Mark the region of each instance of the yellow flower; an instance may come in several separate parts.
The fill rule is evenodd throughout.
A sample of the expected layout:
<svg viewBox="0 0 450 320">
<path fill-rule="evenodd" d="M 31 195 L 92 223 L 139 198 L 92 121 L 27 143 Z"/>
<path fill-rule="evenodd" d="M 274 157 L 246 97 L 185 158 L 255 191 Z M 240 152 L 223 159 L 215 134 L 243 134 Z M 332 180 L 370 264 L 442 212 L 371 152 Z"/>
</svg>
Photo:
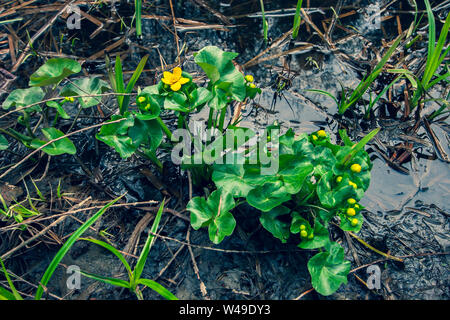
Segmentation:
<svg viewBox="0 0 450 320">
<path fill-rule="evenodd" d="M 355 204 L 354 207 L 358 209 L 361 207 L 357 204 Z"/>
<path fill-rule="evenodd" d="M 315 141 L 318 139 L 316 135 L 312 135 L 312 139 Z"/>
<path fill-rule="evenodd" d="M 349 198 L 347 201 L 348 204 L 352 205 L 356 203 L 356 200 L 352 198 Z"/>
<path fill-rule="evenodd" d="M 355 218 L 351 220 L 351 224 L 352 226 L 356 226 L 359 222 L 359 220 Z"/>
<path fill-rule="evenodd" d="M 182 85 L 190 81 L 190 80 L 191 79 L 182 77 L 182 69 L 178 67 L 177 67 L 173 69 L 173 73 L 165 71 L 163 74 L 162 82 L 168 85 L 170 85 L 171 90 L 176 91 L 180 90 Z"/>
<path fill-rule="evenodd" d="M 358 164 L 352 164 L 350 168 L 352 172 L 358 173 L 361 172 L 361 166 Z"/>
<path fill-rule="evenodd" d="M 246 81 L 252 83 L 254 81 L 254 77 L 251 75 L 246 75 L 245 78 Z"/>
<path fill-rule="evenodd" d="M 327 136 L 327 135 L 325 131 L 323 130 L 319 130 L 317 133 L 318 136 L 322 138 L 328 137 Z"/>
<path fill-rule="evenodd" d="M 352 216 L 354 216 L 356 213 L 355 209 L 351 208 L 348 208 L 346 212 L 347 212 L 347 215 Z"/>
<path fill-rule="evenodd" d="M 336 178 L 336 182 L 339 183 L 341 182 L 343 178 L 341 177 L 343 176 L 339 176 Z"/>
<path fill-rule="evenodd" d="M 308 235 L 307 231 L 303 230 L 302 230 L 300 234 L 302 238 L 303 237 L 307 237 Z"/>
<path fill-rule="evenodd" d="M 141 103 L 145 102 L 146 101 L 146 97 L 142 96 L 138 97 L 138 102 Z"/>
<path fill-rule="evenodd" d="M 253 89 L 257 87 L 256 86 L 254 83 L 251 83 L 250 82 L 249 87 Z"/>
<path fill-rule="evenodd" d="M 300 230 L 305 230 L 306 229 L 305 225 L 301 225 L 300 228 Z"/>
<path fill-rule="evenodd" d="M 313 239 L 314 238 L 314 234 L 312 232 L 308 237 L 308 239 Z"/>
<path fill-rule="evenodd" d="M 355 183 L 351 181 L 349 181 L 349 185 L 353 186 L 356 190 L 357 188 L 357 187 L 356 183 Z"/>
</svg>

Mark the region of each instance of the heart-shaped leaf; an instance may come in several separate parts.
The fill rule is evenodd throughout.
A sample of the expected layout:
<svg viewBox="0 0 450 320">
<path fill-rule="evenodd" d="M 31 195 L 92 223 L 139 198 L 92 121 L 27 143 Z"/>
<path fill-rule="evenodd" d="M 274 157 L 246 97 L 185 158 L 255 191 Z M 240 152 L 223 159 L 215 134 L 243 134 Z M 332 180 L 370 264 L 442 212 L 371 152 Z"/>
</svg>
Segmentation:
<svg viewBox="0 0 450 320">
<path fill-rule="evenodd" d="M 109 88 L 108 83 L 104 81 L 97 77 L 89 78 L 84 78 L 78 79 L 68 84 L 61 90 L 61 95 L 67 97 L 72 96 L 91 95 L 95 95 L 100 94 L 106 92 Z M 84 108 L 88 108 L 97 105 L 101 102 L 101 97 L 97 96 L 90 97 L 82 97 L 78 98 L 80 105 Z"/>
<path fill-rule="evenodd" d="M 221 189 L 213 191 L 206 201 L 203 197 L 195 197 L 190 200 L 186 208 L 191 212 L 191 224 L 194 229 L 197 230 L 202 227 L 208 226 L 210 240 L 216 244 L 220 243 L 225 237 L 231 235 L 234 230 L 236 223 L 234 217 L 229 211 L 234 208 L 235 204 L 234 200 L 231 194 Z"/>
<path fill-rule="evenodd" d="M 291 198 L 290 194 L 286 190 L 283 185 L 283 182 L 279 180 L 275 182 L 269 182 L 257 187 L 249 192 L 247 196 L 247 200 L 250 205 L 264 212 L 267 212 L 287 201 Z"/>
<path fill-rule="evenodd" d="M 134 118 L 128 115 L 129 116 L 125 118 L 119 115 L 112 116 L 109 122 L 122 119 L 126 119 L 120 122 L 110 124 L 106 124 L 101 127 L 100 131 L 96 135 L 97 139 L 112 147 L 119 153 L 121 157 L 125 159 L 129 157 L 136 151 L 137 147 L 133 142 L 132 138 L 128 136 L 128 129 L 134 125 Z"/>
<path fill-rule="evenodd" d="M 345 261 L 344 250 L 339 244 L 335 243 L 329 246 L 328 251 L 319 253 L 317 254 L 309 260 L 307 265 L 311 276 L 312 285 L 317 292 L 325 296 L 332 294 L 343 284 L 347 284 L 347 276 L 350 270 L 351 265 L 349 261 Z"/>
<path fill-rule="evenodd" d="M 72 142 L 69 138 L 65 137 L 50 144 L 41 150 L 52 156 L 60 155 L 65 153 L 70 154 L 76 154 L 76 148 Z M 64 136 L 64 133 L 59 130 L 55 128 L 49 127 L 51 128 L 43 128 L 42 131 L 43 135 L 47 138 L 47 141 L 36 139 L 31 140 L 31 147 L 38 148 L 42 146 L 48 142 L 48 141 L 56 139 Z"/>
<path fill-rule="evenodd" d="M 3 109 L 8 109 L 14 106 L 17 108 L 26 106 L 40 102 L 44 98 L 45 94 L 41 88 L 28 88 L 26 89 L 17 89 L 11 92 L 2 105 Z M 40 111 L 40 107 L 37 105 L 24 110 L 28 111 Z"/>
<path fill-rule="evenodd" d="M 243 164 L 215 164 L 213 167 L 212 179 L 218 188 L 221 188 L 230 193 L 236 198 L 242 197 L 246 197 L 249 191 L 253 189 L 254 187 L 248 184 L 244 178 L 244 174 L 245 172 Z"/>
<path fill-rule="evenodd" d="M 288 239 L 290 234 L 289 229 L 289 223 L 285 221 L 280 220 L 278 217 L 289 214 L 290 209 L 284 206 L 280 206 L 270 210 L 272 211 L 262 213 L 260 217 L 260 221 L 263 227 L 268 231 L 275 237 L 279 239 L 282 243 L 286 243 L 287 239 Z"/>
<path fill-rule="evenodd" d="M 38 86 L 45 86 L 53 84 L 58 84 L 62 80 L 70 75 L 75 74 L 81 71 L 81 65 L 76 61 L 71 59 L 63 58 L 53 58 L 50 59 L 36 71 L 30 76 L 29 86 L 35 87 Z"/>
</svg>

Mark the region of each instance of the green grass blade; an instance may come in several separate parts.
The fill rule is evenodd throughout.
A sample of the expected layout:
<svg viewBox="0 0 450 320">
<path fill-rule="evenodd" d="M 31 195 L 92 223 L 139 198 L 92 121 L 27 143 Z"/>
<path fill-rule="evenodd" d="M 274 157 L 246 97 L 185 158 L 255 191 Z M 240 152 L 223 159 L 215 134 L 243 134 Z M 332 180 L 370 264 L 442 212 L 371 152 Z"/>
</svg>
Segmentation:
<svg viewBox="0 0 450 320">
<path fill-rule="evenodd" d="M 298 0 L 297 4 L 296 11 L 294 19 L 293 29 L 292 38 L 295 39 L 297 38 L 301 21 L 301 16 L 300 14 L 302 6 L 302 1 L 304 0 Z"/>
<path fill-rule="evenodd" d="M 114 66 L 116 89 L 116 93 L 124 93 L 125 91 L 123 77 L 123 71 L 121 62 L 119 54 L 118 56 L 117 54 L 116 59 L 115 66 Z M 117 96 L 118 104 L 119 102 L 119 108 L 121 112 L 124 98 L 124 96 Z"/>
<path fill-rule="evenodd" d="M 341 163 L 342 165 L 346 166 L 350 162 L 354 155 L 358 152 L 379 132 L 381 128 L 376 128 L 368 134 L 356 144 L 353 145 L 351 150 L 348 155 L 344 157 Z"/>
<path fill-rule="evenodd" d="M 152 235 L 155 234 L 159 225 L 160 220 L 163 212 L 164 206 L 164 200 L 163 200 L 157 213 L 150 231 L 143 249 L 140 256 L 139 257 L 134 270 L 133 275 L 134 280 L 137 281 L 139 280 L 144 268 L 149 252 L 152 246 L 156 236 Z"/>
<path fill-rule="evenodd" d="M 97 212 L 74 232 L 56 254 L 48 267 L 41 280 L 35 295 L 35 300 L 40 300 L 43 294 L 44 290 L 44 286 L 46 286 L 60 262 L 72 246 L 85 231 L 100 218 L 105 211 L 112 205 L 124 196 L 123 195 L 113 200 L 106 205 Z"/>
<path fill-rule="evenodd" d="M 141 18 L 142 20 L 141 14 L 142 4 L 142 0 L 135 0 L 135 6 L 136 24 L 136 34 L 137 36 L 141 36 L 142 34 L 142 23 Z"/>
<path fill-rule="evenodd" d="M 16 289 L 10 278 L 5 266 L 1 258 L 0 259 L 0 263 L 1 265 L 5 276 L 12 292 L 12 295 L 13 299 L 9 299 L 12 297 L 10 295 L 8 298 L 8 300 L 23 300 L 23 299 Z M 10 293 L 8 290 L 4 289 L 3 293 L 7 292 L 6 294 L 7 296 L 9 292 Z"/>
<path fill-rule="evenodd" d="M 82 275 L 83 275 L 89 278 L 99 281 L 115 286 L 127 288 L 130 288 L 130 286 L 129 282 L 119 279 L 97 275 L 83 271 L 80 271 Z"/>
<path fill-rule="evenodd" d="M 360 82 L 356 89 L 355 89 L 346 103 L 342 105 L 342 107 L 339 111 L 340 114 L 344 113 L 347 109 L 355 104 L 364 94 L 373 82 L 378 76 L 382 71 L 384 66 L 390 58 L 399 45 L 401 40 L 402 40 L 402 36 L 399 36 L 380 61 L 376 66 L 371 74 L 368 75 L 366 79 Z"/>
<path fill-rule="evenodd" d="M 103 241 L 95 239 L 85 238 L 81 238 L 78 240 L 82 240 L 91 242 L 100 246 L 108 250 L 116 256 L 123 264 L 128 272 L 129 276 L 132 277 L 132 271 L 130 266 L 122 254 L 115 248 L 109 244 Z"/>
<path fill-rule="evenodd" d="M 138 65 L 128 83 L 126 88 L 124 92 L 127 93 L 131 93 L 144 68 L 149 56 L 150 55 L 145 55 L 141 60 Z M 128 110 L 129 100 L 130 102 L 130 95 L 129 97 L 128 95 L 123 97 L 123 101 L 121 113 L 122 114 Z"/>
<path fill-rule="evenodd" d="M 337 99 L 329 92 L 323 90 L 313 89 L 309 89 L 305 91 L 310 92 L 312 92 L 322 94 L 327 96 L 333 99 L 338 106 L 339 104 L 339 103 Z"/>
<path fill-rule="evenodd" d="M 354 144 L 354 143 L 349 137 L 346 130 L 344 129 L 340 129 L 339 132 L 339 134 L 342 140 L 346 146 L 353 146 Z"/>
<path fill-rule="evenodd" d="M 432 12 L 431 6 L 428 0 L 425 0 L 426 12 L 427 12 L 429 29 L 428 50 L 427 60 L 426 63 L 426 67 L 423 79 L 431 79 L 431 75 L 429 75 L 431 67 L 431 61 L 434 55 L 436 36 L 436 29 L 434 16 Z M 424 82 L 421 83 L 425 84 Z"/>
<path fill-rule="evenodd" d="M 168 290 L 165 287 L 154 281 L 149 279 L 139 279 L 138 283 L 146 286 L 150 288 L 165 298 L 169 300 L 177 300 L 179 299 Z"/>
<path fill-rule="evenodd" d="M 262 12 L 263 28 L 263 33 L 265 42 L 267 43 L 268 39 L 268 24 L 266 19 L 265 16 L 264 4 L 263 0 L 260 0 L 261 12 Z"/>
</svg>

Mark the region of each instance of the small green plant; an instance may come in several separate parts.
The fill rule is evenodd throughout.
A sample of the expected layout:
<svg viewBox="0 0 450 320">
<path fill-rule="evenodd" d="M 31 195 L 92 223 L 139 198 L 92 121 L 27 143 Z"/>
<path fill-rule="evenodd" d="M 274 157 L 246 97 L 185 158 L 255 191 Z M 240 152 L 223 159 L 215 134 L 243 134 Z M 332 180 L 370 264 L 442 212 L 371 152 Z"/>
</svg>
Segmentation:
<svg viewBox="0 0 450 320">
<path fill-rule="evenodd" d="M 158 293 L 165 298 L 171 300 L 177 300 L 177 297 L 157 282 L 149 279 L 141 278 L 144 267 L 150 250 L 154 242 L 155 238 L 154 234 L 156 233 L 164 208 L 164 201 L 163 201 L 158 211 L 144 246 L 133 271 L 125 258 L 118 250 L 106 242 L 99 240 L 86 238 L 81 240 L 89 241 L 106 249 L 115 255 L 122 263 L 127 271 L 129 279 L 128 281 L 115 278 L 101 276 L 82 271 L 80 272 L 87 277 L 116 286 L 127 288 L 136 295 L 139 300 L 144 299 L 141 290 L 139 289 L 139 285 L 147 286 Z"/>
<path fill-rule="evenodd" d="M 326 95 L 334 100 L 338 107 L 339 114 L 343 114 L 347 109 L 355 105 L 363 96 L 367 91 L 378 76 L 383 70 L 383 68 L 394 52 L 396 50 L 402 39 L 402 36 L 399 36 L 393 44 L 387 51 L 380 61 L 369 75 L 363 78 L 363 79 L 354 90 L 350 93 L 341 86 L 341 96 L 339 100 L 330 93 L 326 91 L 313 89 L 309 90 L 308 91 Z"/>
<path fill-rule="evenodd" d="M 436 26 L 434 17 L 429 0 L 425 0 L 426 9 L 428 18 L 428 27 L 429 31 L 428 36 L 428 47 L 426 64 L 424 73 L 414 94 L 410 101 L 411 109 L 415 108 L 425 93 L 427 91 L 436 84 L 450 77 L 450 72 L 444 70 L 444 75 L 436 74 L 450 50 L 450 46 L 448 46 L 448 41 L 447 37 L 450 26 L 450 13 L 448 14 L 437 42 L 436 41 Z M 444 50 L 445 44 L 448 47 Z"/>
<path fill-rule="evenodd" d="M 331 241 L 327 228 L 332 220 L 338 220 L 340 228 L 345 231 L 359 232 L 363 221 L 362 211 L 364 207 L 358 203 L 369 186 L 372 165 L 368 155 L 362 148 L 380 129 L 374 130 L 357 144 L 352 143 L 345 133 L 341 132 L 345 146 L 332 144 L 327 133 L 323 129 L 310 135 L 302 134 L 297 137 L 291 129 L 278 138 L 279 149 L 270 148 L 269 156 L 279 163 L 279 167 L 274 170 L 261 162 L 251 163 L 255 155 L 251 153 L 241 157 L 242 162 L 218 164 L 212 166 L 212 180 L 217 188 L 207 199 L 195 197 L 188 203 L 187 208 L 191 213 L 191 226 L 197 230 L 207 226 L 211 241 L 218 245 L 226 236 L 231 235 L 236 225 L 232 211 L 236 206 L 246 203 L 261 212 L 260 224 L 276 238 L 285 243 L 292 234 L 298 234 L 300 242 L 298 246 L 303 249 L 324 249 L 307 263 L 314 287 L 321 295 L 329 295 L 338 289 L 341 284 L 347 282 L 347 275 L 350 269 L 350 263 L 344 260 L 343 248 Z M 277 127 L 272 127 L 260 143 L 275 143 Z"/>
<path fill-rule="evenodd" d="M 5 266 L 1 258 L 0 259 L 0 263 L 2 267 L 3 272 L 7 281 L 11 291 L 8 290 L 2 287 L 0 287 L 0 300 L 23 300 L 22 296 L 18 292 L 10 278 Z"/>
</svg>

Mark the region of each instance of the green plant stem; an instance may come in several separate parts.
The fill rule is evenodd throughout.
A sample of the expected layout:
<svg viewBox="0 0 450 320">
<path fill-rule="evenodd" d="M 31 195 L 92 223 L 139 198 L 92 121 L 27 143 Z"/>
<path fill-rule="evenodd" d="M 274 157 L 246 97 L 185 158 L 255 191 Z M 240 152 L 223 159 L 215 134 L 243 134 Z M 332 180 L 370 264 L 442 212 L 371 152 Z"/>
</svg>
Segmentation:
<svg viewBox="0 0 450 320">
<path fill-rule="evenodd" d="M 214 111 L 211 107 L 209 111 L 208 123 L 207 128 L 210 129 L 211 129 L 213 121 Z"/>
<path fill-rule="evenodd" d="M 141 13 L 142 5 L 142 0 L 135 0 L 135 6 L 136 24 L 136 34 L 137 36 L 141 36 L 142 34 Z"/>
<path fill-rule="evenodd" d="M 170 140 L 172 141 L 172 134 L 168 127 L 165 124 L 160 117 L 155 118 L 161 127 L 163 131 L 169 139 Z"/>
<path fill-rule="evenodd" d="M 355 238 L 357 240 L 362 244 L 371 250 L 387 258 L 401 262 L 403 262 L 403 259 L 390 255 L 379 250 L 373 247 L 357 236 L 351 232 L 348 232 L 348 234 Z"/>
<path fill-rule="evenodd" d="M 221 133 L 222 131 L 223 133 L 224 119 L 225 121 L 226 111 L 227 107 L 225 107 L 221 110 L 220 114 L 219 123 L 218 122 L 218 127 Z"/>
</svg>

